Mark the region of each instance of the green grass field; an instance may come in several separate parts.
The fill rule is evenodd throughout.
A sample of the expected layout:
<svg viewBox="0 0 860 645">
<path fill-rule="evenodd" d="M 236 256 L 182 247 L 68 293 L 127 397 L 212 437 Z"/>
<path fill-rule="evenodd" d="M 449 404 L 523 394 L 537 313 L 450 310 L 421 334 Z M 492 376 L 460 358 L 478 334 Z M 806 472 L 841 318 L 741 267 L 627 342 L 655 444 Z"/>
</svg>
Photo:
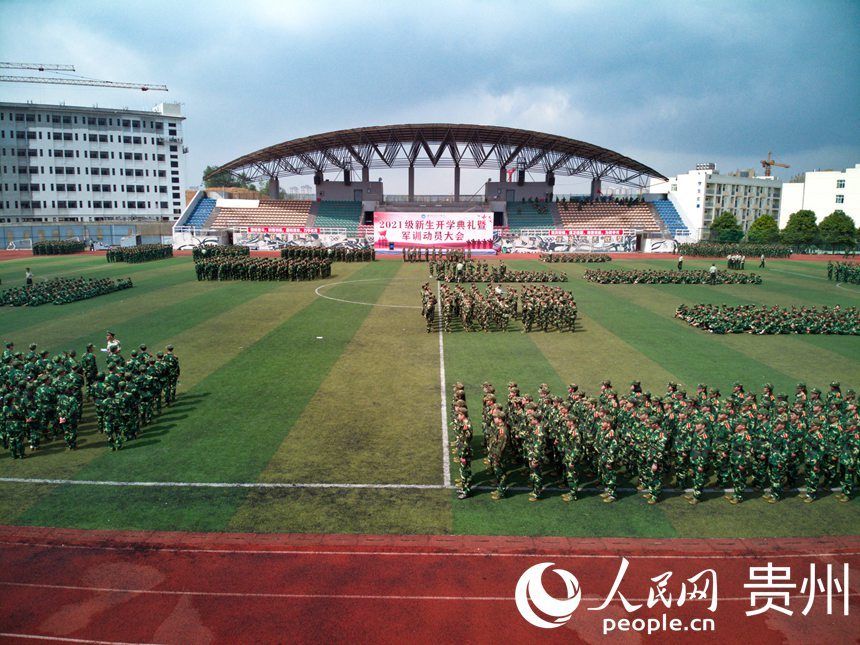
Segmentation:
<svg viewBox="0 0 860 645">
<path fill-rule="evenodd" d="M 383 260 L 372 264 L 335 264 L 331 280 L 309 283 L 198 283 L 189 257 L 132 265 L 108 265 L 101 255 L 15 259 L 0 263 L 3 288 L 23 283 L 24 266 L 31 266 L 39 280 L 53 275 L 133 277 L 136 288 L 70 305 L 0 310 L 0 335 L 22 348 L 32 341 L 53 352 L 103 342 L 106 328 L 116 331 L 127 351 L 142 342 L 159 349 L 172 342 L 183 365 L 178 402 L 121 452 L 112 453 L 91 421 L 83 425 L 78 451 L 69 452 L 56 442 L 19 462 L 0 452 L 0 478 L 154 482 L 298 483 L 372 485 L 391 484 L 393 488 L 327 487 L 138 487 L 0 482 L 0 523 L 73 527 L 215 531 L 376 532 L 595 536 L 692 537 L 804 536 L 860 533 L 860 503 L 840 504 L 829 495 L 809 506 L 793 498 L 771 506 L 756 497 L 735 508 L 715 494 L 695 508 L 673 495 L 653 507 L 632 493 L 610 506 L 594 495 L 567 505 L 556 494 L 530 505 L 524 492 L 494 503 L 485 490 L 462 502 L 443 487 L 439 335 L 426 333 L 420 310 L 420 283 L 427 280 L 426 265 Z M 657 394 L 673 379 L 694 390 L 699 381 L 728 390 L 735 379 L 757 390 L 767 380 L 789 393 L 799 380 L 821 388 L 834 379 L 856 389 L 860 384 L 860 337 L 716 335 L 701 332 L 672 317 L 678 303 L 859 305 L 860 287 L 828 283 L 822 263 L 772 261 L 760 286 L 696 286 L 594 285 L 581 279 L 585 265 L 552 265 L 551 270 L 568 272 L 581 317 L 577 333 L 456 333 L 444 335 L 446 383 L 465 382 L 474 417 L 479 415 L 480 384 L 487 379 L 503 389 L 510 379 L 532 394 L 543 381 L 560 394 L 572 380 L 593 393 L 605 377 L 622 389 L 635 379 Z M 672 260 L 612 261 L 612 268 L 673 268 Z M 511 268 L 541 268 L 538 261 L 513 261 Z M 481 461 L 475 461 L 477 485 L 487 481 Z M 706 268 L 710 262 L 687 261 L 688 268 Z"/>
</svg>

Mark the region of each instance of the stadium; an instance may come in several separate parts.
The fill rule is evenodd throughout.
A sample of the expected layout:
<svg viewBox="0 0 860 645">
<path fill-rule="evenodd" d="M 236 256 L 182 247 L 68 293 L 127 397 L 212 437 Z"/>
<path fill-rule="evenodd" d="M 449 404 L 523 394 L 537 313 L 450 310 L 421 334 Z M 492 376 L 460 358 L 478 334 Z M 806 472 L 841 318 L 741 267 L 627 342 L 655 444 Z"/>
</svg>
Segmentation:
<svg viewBox="0 0 860 645">
<path fill-rule="evenodd" d="M 854 222 L 850 241 L 827 242 L 821 218 L 815 242 L 791 241 L 792 222 L 804 219 L 790 188 L 770 177 L 733 177 L 722 195 L 715 167 L 698 168 L 702 208 L 688 206 L 683 178 L 653 159 L 634 138 L 625 147 L 535 130 L 528 118 L 503 125 L 444 122 L 394 123 L 315 132 L 265 145 L 249 129 L 182 199 L 188 139 L 178 102 L 150 112 L 23 103 L 0 103 L 0 136 L 13 138 L 17 182 L 23 158 L 61 158 L 86 188 L 38 188 L 28 164 L 26 189 L 0 192 L 0 301 L 2 425 L 0 429 L 0 640 L 93 643 L 509 641 L 584 642 L 652 636 L 674 642 L 856 642 L 858 620 L 860 412 L 860 278 Z M 732 214 L 728 236 L 706 209 Z M 772 220 L 776 235 L 756 238 L 760 218 Z M 287 192 L 305 177 L 313 186 Z"/>
<path fill-rule="evenodd" d="M 211 173 L 229 172 L 267 185 L 270 199 L 254 200 L 219 198 L 217 191 L 199 191 L 174 227 L 174 245 L 192 247 L 201 240 L 230 239 L 257 249 L 273 249 L 288 243 L 373 245 L 382 252 L 412 245 L 400 235 L 392 248 L 374 238 L 375 212 L 492 212 L 495 250 L 513 251 L 602 251 L 675 249 L 671 241 L 687 239 L 689 232 L 666 194 L 632 204 L 602 194 L 603 181 L 620 188 L 646 189 L 650 179 L 667 179 L 640 162 L 595 145 L 549 134 L 503 127 L 460 124 L 407 124 L 359 128 L 315 135 L 271 146 L 235 159 Z M 453 191 L 451 195 L 415 196 L 415 168 L 453 168 Z M 281 177 L 310 174 L 317 186 L 315 200 L 277 200 Z M 405 168 L 408 175 L 408 194 L 385 197 L 383 181 L 369 181 L 372 168 Z M 554 199 L 555 175 L 586 178 L 590 183 L 591 193 L 563 203 Z M 498 182 L 487 181 L 481 194 L 460 195 L 461 168 L 498 171 Z M 339 182 L 324 179 L 326 171 L 343 177 Z M 543 181 L 526 181 L 527 174 L 543 174 Z M 455 248 L 454 239 L 448 239 L 448 248 Z"/>
</svg>

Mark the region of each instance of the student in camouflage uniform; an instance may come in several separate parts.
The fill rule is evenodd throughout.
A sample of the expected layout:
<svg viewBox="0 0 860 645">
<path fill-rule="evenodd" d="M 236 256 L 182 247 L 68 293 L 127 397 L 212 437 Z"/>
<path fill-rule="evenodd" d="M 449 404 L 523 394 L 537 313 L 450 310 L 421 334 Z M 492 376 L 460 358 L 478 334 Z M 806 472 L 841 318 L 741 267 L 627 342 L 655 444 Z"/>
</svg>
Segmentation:
<svg viewBox="0 0 860 645">
<path fill-rule="evenodd" d="M 747 486 L 762 492 L 764 499 L 772 504 L 783 498 L 787 487 L 805 482 L 809 501 L 816 497 L 819 485 L 838 485 L 843 489 L 838 499 L 848 499 L 853 495 L 860 441 L 856 395 L 852 390 L 843 396 L 838 383 L 832 383 L 827 398 L 815 387 L 807 397 L 804 384 L 799 384 L 796 402 L 792 406 L 784 393 L 775 394 L 771 383 L 762 388 L 762 404 L 738 382 L 733 385 L 731 396 L 723 398 L 717 389 L 700 384 L 696 396 L 690 397 L 673 382 L 662 399 L 642 390 L 641 384 L 633 382 L 629 397 L 620 399 L 609 381 L 603 382 L 598 398 L 589 398 L 575 383 L 568 386 L 566 399 L 552 396 L 549 386 L 541 383 L 536 401 L 511 381 L 506 404 L 497 400 L 491 384 L 485 382 L 482 423 L 486 461 L 493 473 L 493 482 L 504 482 L 515 470 L 526 473 L 532 498 L 539 499 L 553 472 L 569 490 L 562 496 L 565 501 L 575 500 L 582 480 L 594 472 L 604 490 L 601 496 L 609 503 L 617 498 L 619 476 L 636 483 L 649 503 L 658 503 L 664 483 L 674 478 L 680 488 L 692 486 L 686 497 L 691 504 L 698 504 L 713 470 L 718 486 L 731 489 L 727 497 L 734 505 L 744 498 Z M 505 451 L 509 451 L 512 470 L 496 468 Z M 458 386 L 454 397 L 464 405 L 466 393 Z M 492 498 L 502 499 L 507 484 L 499 485 Z M 497 441 L 502 434 L 506 439 L 503 449 Z"/>
<path fill-rule="evenodd" d="M 804 502 L 811 503 L 816 499 L 821 478 L 821 462 L 824 454 L 825 440 L 822 430 L 822 421 L 816 418 L 811 423 L 804 442 L 804 466 L 805 492 L 801 497 Z"/>
<path fill-rule="evenodd" d="M 699 504 L 708 476 L 708 466 L 710 461 L 711 439 L 707 429 L 705 418 L 700 417 L 695 420 L 690 445 L 690 477 L 692 484 L 692 491 L 685 496 L 692 505 Z"/>
<path fill-rule="evenodd" d="M 167 387 L 165 391 L 165 403 L 168 407 L 176 398 L 176 392 L 178 381 L 180 374 L 180 364 L 178 358 L 174 355 L 174 345 L 167 345 L 164 360 L 167 367 Z"/>
<path fill-rule="evenodd" d="M 139 263 L 169 258 L 173 256 L 173 247 L 169 244 L 146 244 L 130 247 L 111 247 L 106 253 L 106 261 L 110 263 L 115 262 Z"/>
<path fill-rule="evenodd" d="M 471 494 L 472 475 L 471 463 L 472 459 L 472 442 L 473 434 L 465 397 L 465 390 L 462 383 L 456 383 L 453 389 L 452 422 L 455 432 L 455 440 L 453 451 L 459 468 L 458 491 L 458 499 L 464 499 Z"/>
<path fill-rule="evenodd" d="M 583 276 L 587 280 L 600 284 L 719 284 L 762 284 L 761 276 L 753 273 L 717 272 L 712 264 L 713 271 L 695 270 L 682 272 L 650 269 L 619 270 L 599 269 L 586 269 Z"/>
<path fill-rule="evenodd" d="M 766 502 L 775 503 L 782 499 L 785 484 L 788 476 L 787 465 L 791 457 L 791 441 L 784 417 L 780 416 L 772 426 L 768 443 L 768 455 L 767 460 L 770 491 L 763 495 Z"/>
<path fill-rule="evenodd" d="M 126 363 L 119 352 L 119 345 L 114 343 L 106 361 L 108 365 L 106 373 L 91 371 L 95 360 L 91 344 L 79 365 L 74 349 L 52 357 L 32 343 L 26 357 L 14 351 L 14 345 L 7 343 L 5 352 L 0 360 L 0 406 L 3 410 L 0 426 L 0 445 L 11 451 L 14 458 L 24 458 L 26 442 L 34 452 L 44 445 L 61 438 L 68 450 L 75 450 L 78 446 L 78 429 L 83 416 L 85 387 L 93 401 L 99 431 L 108 433 L 109 445 L 115 450 L 120 449 L 124 443 L 137 437 L 143 424 L 151 423 L 158 409 L 157 400 L 161 395 L 162 385 L 158 375 L 170 372 L 164 356 L 153 358 L 143 345 L 132 353 L 132 359 Z M 178 362 L 171 352 L 175 373 L 178 377 Z M 170 396 L 176 396 L 174 385 Z"/>
<path fill-rule="evenodd" d="M 504 498 L 507 492 L 506 454 L 510 432 L 501 409 L 494 407 L 491 416 L 490 432 L 487 438 L 487 447 L 488 461 L 492 471 L 496 489 L 490 495 L 495 501 Z"/>
<path fill-rule="evenodd" d="M 842 502 L 848 502 L 853 497 L 858 468 L 860 461 L 860 430 L 856 417 L 856 405 L 853 417 L 846 415 L 849 420 L 844 424 L 844 428 L 839 438 L 838 448 L 839 452 L 838 458 L 839 468 L 838 482 L 840 489 L 840 493 L 836 495 L 836 499 Z"/>
<path fill-rule="evenodd" d="M 131 278 L 115 280 L 107 278 L 96 279 L 79 277 L 81 278 L 54 278 L 28 286 L 13 288 L 0 292 L 0 305 L 23 306 L 33 307 L 50 303 L 60 305 L 100 296 L 133 287 Z"/>
<path fill-rule="evenodd" d="M 832 267 L 828 263 L 828 279 L 833 278 L 838 283 L 860 284 L 860 263 L 854 262 L 838 262 Z"/>
<path fill-rule="evenodd" d="M 824 306 L 820 308 L 807 306 L 786 308 L 776 306 L 744 305 L 737 306 L 702 304 L 690 306 L 682 304 L 676 310 L 675 317 L 683 320 L 693 326 L 713 333 L 794 334 L 860 335 L 860 311 L 856 307 Z"/>
<path fill-rule="evenodd" d="M 539 256 L 540 260 L 547 263 L 601 263 L 610 262 L 612 259 L 610 255 L 597 253 L 562 253 L 552 252 L 550 253 L 544 253 Z"/>
<path fill-rule="evenodd" d="M 465 331 L 507 331 L 511 320 L 521 318 L 524 332 L 530 332 L 535 326 L 546 332 L 551 331 L 573 332 L 576 326 L 577 310 L 576 301 L 571 293 L 563 289 L 541 285 L 523 287 L 521 295 L 514 289 L 505 290 L 500 285 L 489 284 L 483 292 L 474 285 L 468 290 L 461 285 L 453 287 L 443 284 L 439 287 L 442 304 L 442 327 L 447 333 L 458 326 Z M 422 287 L 422 314 L 428 322 L 428 330 L 433 321 L 427 317 L 435 314 L 429 310 L 428 303 L 436 300 L 426 282 Z"/>
<path fill-rule="evenodd" d="M 521 271 L 508 269 L 504 263 L 490 264 L 484 261 L 455 261 L 447 260 L 429 263 L 430 276 L 441 282 L 456 283 L 468 282 L 475 283 L 486 283 L 565 282 L 569 280 L 567 274 L 548 271 Z"/>
<path fill-rule="evenodd" d="M 198 280 L 222 281 L 231 280 L 260 281 L 304 281 L 328 278 L 331 274 L 332 260 L 328 258 L 285 259 L 234 255 L 217 255 L 213 257 L 207 256 L 195 261 L 195 270 Z"/>
</svg>

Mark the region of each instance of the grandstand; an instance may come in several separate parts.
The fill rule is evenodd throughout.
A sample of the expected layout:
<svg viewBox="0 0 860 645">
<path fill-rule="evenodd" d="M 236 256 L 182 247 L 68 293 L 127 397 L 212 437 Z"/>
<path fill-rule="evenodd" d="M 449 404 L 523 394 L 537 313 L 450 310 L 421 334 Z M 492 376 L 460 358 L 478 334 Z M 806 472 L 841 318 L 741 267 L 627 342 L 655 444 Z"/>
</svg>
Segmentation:
<svg viewBox="0 0 860 645">
<path fill-rule="evenodd" d="M 317 203 L 313 226 L 320 228 L 346 228 L 349 234 L 354 236 L 358 234 L 358 229 L 362 212 L 362 203 L 355 201 L 323 201 Z"/>
<path fill-rule="evenodd" d="M 271 200 L 218 200 L 217 207 L 207 222 L 201 205 L 192 204 L 173 230 L 184 237 L 177 244 L 194 244 L 195 225 L 204 222 L 213 228 L 239 228 L 253 226 L 295 227 L 304 225 L 349 238 L 372 237 L 372 227 L 362 223 L 364 211 L 395 213 L 399 212 L 452 213 L 493 212 L 496 226 L 505 225 L 496 238 L 512 237 L 524 230 L 583 229 L 620 229 L 644 234 L 649 244 L 683 228 L 683 222 L 668 209 L 659 211 L 645 202 L 617 203 L 603 196 L 602 182 L 645 191 L 652 178 L 666 179 L 660 173 L 636 160 L 589 143 L 545 133 L 498 126 L 442 123 L 422 123 L 365 127 L 321 133 L 276 144 L 245 154 L 211 171 L 208 178 L 226 172 L 267 187 Z M 282 178 L 312 175 L 316 198 L 297 212 L 285 213 L 284 202 L 276 201 Z M 453 194 L 418 195 L 415 191 L 415 168 L 453 168 Z M 552 196 L 557 177 L 579 177 L 590 180 L 591 194 L 571 204 L 555 202 Z M 406 169 L 407 194 L 386 194 L 382 181 L 370 181 L 373 168 Z M 462 196 L 460 169 L 498 169 L 498 182 L 491 176 L 481 190 Z M 326 175 L 336 171 L 343 181 L 327 179 Z M 526 182 L 526 173 L 544 175 Z M 591 244 L 578 237 L 575 244 Z"/>
<path fill-rule="evenodd" d="M 216 205 L 216 200 L 214 199 L 203 197 L 196 205 L 191 213 L 184 222 L 185 226 L 196 228 L 198 229 L 205 228 L 209 220 Z"/>
<path fill-rule="evenodd" d="M 657 215 L 661 218 L 672 237 L 687 236 L 691 233 L 681 218 L 673 203 L 667 199 L 652 201 Z"/>
<path fill-rule="evenodd" d="M 312 202 L 307 200 L 286 201 L 265 199 L 258 202 L 257 206 L 250 206 L 232 207 L 227 200 L 222 201 L 222 205 L 218 207 L 211 224 L 212 228 L 240 228 L 252 226 L 287 227 L 303 227 L 308 225 L 308 219 Z"/>
<path fill-rule="evenodd" d="M 587 229 L 614 229 L 637 230 L 647 232 L 661 232 L 662 228 L 661 223 L 648 203 L 642 202 L 626 203 L 610 201 L 582 201 L 561 202 L 556 204 L 562 228 Z"/>
<path fill-rule="evenodd" d="M 528 201 L 526 202 L 507 202 L 507 211 L 508 225 L 511 230 L 532 229 L 550 229 L 557 228 L 557 218 L 555 214 L 557 210 L 552 202 L 540 202 Z"/>
</svg>

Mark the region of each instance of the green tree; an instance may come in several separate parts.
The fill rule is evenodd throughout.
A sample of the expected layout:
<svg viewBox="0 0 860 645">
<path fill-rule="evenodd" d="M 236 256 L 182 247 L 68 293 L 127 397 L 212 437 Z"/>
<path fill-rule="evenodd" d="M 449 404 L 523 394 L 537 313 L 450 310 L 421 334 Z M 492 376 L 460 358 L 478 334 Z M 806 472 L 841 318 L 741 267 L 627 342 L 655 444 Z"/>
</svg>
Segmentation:
<svg viewBox="0 0 860 645">
<path fill-rule="evenodd" d="M 814 212 L 810 210 L 800 210 L 791 214 L 785 227 L 782 231 L 782 240 L 785 244 L 793 246 L 813 245 L 819 241 L 819 229 L 816 223 L 816 216 Z"/>
<path fill-rule="evenodd" d="M 268 180 L 262 184 L 259 191 L 265 199 L 269 197 L 269 192 L 270 180 Z M 284 200 L 286 199 L 286 192 L 283 188 L 279 188 L 278 195 L 277 199 Z"/>
<path fill-rule="evenodd" d="M 726 211 L 713 220 L 710 228 L 712 241 L 721 242 L 737 242 L 741 240 L 744 234 L 733 213 Z"/>
<path fill-rule="evenodd" d="M 853 219 L 841 210 L 837 210 L 832 213 L 823 219 L 819 227 L 820 236 L 823 242 L 834 247 L 854 248 L 856 236 Z"/>
<path fill-rule="evenodd" d="M 210 176 L 208 176 L 219 168 L 216 166 L 207 166 L 204 170 L 203 174 L 204 184 L 207 188 L 212 187 L 232 187 L 245 188 L 255 190 L 255 186 L 245 174 L 234 175 L 227 171 L 222 171 Z"/>
<path fill-rule="evenodd" d="M 762 215 L 753 222 L 748 231 L 747 236 L 748 241 L 752 243 L 761 243 L 763 244 L 776 243 L 780 240 L 780 235 L 778 225 L 775 219 L 769 215 Z"/>
</svg>

